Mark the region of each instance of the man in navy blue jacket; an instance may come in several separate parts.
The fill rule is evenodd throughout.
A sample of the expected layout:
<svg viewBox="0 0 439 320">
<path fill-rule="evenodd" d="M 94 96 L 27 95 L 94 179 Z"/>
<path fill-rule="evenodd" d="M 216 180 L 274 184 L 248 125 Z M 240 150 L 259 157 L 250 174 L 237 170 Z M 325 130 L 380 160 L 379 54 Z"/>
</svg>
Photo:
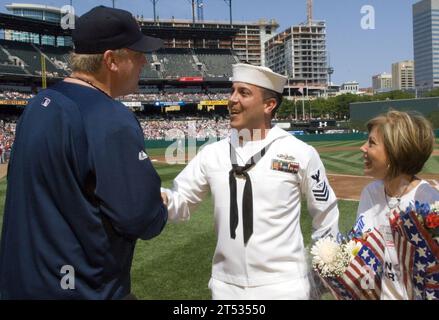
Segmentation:
<svg viewBox="0 0 439 320">
<path fill-rule="evenodd" d="M 167 220 L 167 210 L 163 204 L 160 193 L 161 181 L 144 150 L 144 136 L 138 121 L 128 109 L 113 98 L 136 91 L 141 69 L 146 64 L 145 52 L 157 49 L 164 43 L 160 40 L 143 35 L 136 21 L 129 12 L 100 6 L 93 9 L 77 19 L 73 37 L 75 51 L 71 56 L 72 75 L 48 89 L 42 91 L 30 101 L 19 121 L 9 167 L 7 192 L 0 252 L 0 299 L 120 299 L 131 297 L 130 271 L 136 239 L 151 239 L 161 232 Z"/>
</svg>

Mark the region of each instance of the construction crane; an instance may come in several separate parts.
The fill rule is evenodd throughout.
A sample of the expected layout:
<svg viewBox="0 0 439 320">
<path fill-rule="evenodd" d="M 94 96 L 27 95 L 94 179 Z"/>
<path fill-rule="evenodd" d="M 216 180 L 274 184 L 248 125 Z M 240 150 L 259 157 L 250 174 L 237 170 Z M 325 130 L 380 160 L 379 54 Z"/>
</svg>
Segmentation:
<svg viewBox="0 0 439 320">
<path fill-rule="evenodd" d="M 193 25 L 195 25 L 195 21 L 204 21 L 204 5 L 203 0 L 191 0 L 192 11 Z M 194 12 L 196 11 L 197 13 Z"/>
<path fill-rule="evenodd" d="M 313 0 L 307 0 L 307 24 L 310 25 L 312 24 L 313 14 Z"/>
</svg>

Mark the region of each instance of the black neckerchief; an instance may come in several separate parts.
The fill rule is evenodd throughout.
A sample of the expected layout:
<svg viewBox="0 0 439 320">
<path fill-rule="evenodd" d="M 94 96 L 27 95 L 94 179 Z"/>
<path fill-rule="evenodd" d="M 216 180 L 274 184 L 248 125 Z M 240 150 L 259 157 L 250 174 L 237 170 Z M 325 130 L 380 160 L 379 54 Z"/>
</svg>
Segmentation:
<svg viewBox="0 0 439 320">
<path fill-rule="evenodd" d="M 243 222 L 244 244 L 246 245 L 253 232 L 253 201 L 251 180 L 248 172 L 265 154 L 269 146 L 264 147 L 263 149 L 251 157 L 250 162 L 244 166 L 237 166 L 236 152 L 231 143 L 230 146 L 230 157 L 232 165 L 232 168 L 229 173 L 230 203 L 230 235 L 233 240 L 236 236 L 236 230 L 238 223 L 238 212 L 237 197 L 236 176 L 242 176 L 246 180 L 244 188 L 242 210 Z M 260 156 L 255 162 L 255 157 L 260 154 Z"/>
</svg>

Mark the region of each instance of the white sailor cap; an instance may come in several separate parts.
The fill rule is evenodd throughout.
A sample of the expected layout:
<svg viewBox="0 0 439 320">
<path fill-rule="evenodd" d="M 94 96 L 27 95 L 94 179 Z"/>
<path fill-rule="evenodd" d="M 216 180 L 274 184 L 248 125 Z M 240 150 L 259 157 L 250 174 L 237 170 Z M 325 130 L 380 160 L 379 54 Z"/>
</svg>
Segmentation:
<svg viewBox="0 0 439 320">
<path fill-rule="evenodd" d="M 239 63 L 233 65 L 233 73 L 232 82 L 243 82 L 261 87 L 280 93 L 282 93 L 287 80 L 287 77 L 277 73 L 273 72 L 270 68 L 251 65 L 249 64 Z"/>
</svg>

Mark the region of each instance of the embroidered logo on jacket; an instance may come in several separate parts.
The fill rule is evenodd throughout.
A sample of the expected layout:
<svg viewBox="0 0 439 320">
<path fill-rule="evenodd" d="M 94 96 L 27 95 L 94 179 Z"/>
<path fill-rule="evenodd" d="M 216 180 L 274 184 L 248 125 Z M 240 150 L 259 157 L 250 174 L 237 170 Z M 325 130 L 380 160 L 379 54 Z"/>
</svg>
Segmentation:
<svg viewBox="0 0 439 320">
<path fill-rule="evenodd" d="M 146 152 L 142 151 L 139 152 L 139 157 L 137 158 L 141 161 L 144 160 L 148 158 L 148 154 L 147 156 Z"/>
<path fill-rule="evenodd" d="M 46 97 L 45 97 L 42 102 L 41 105 L 44 107 L 49 107 L 47 106 L 51 103 L 51 99 L 50 99 Z"/>
</svg>

